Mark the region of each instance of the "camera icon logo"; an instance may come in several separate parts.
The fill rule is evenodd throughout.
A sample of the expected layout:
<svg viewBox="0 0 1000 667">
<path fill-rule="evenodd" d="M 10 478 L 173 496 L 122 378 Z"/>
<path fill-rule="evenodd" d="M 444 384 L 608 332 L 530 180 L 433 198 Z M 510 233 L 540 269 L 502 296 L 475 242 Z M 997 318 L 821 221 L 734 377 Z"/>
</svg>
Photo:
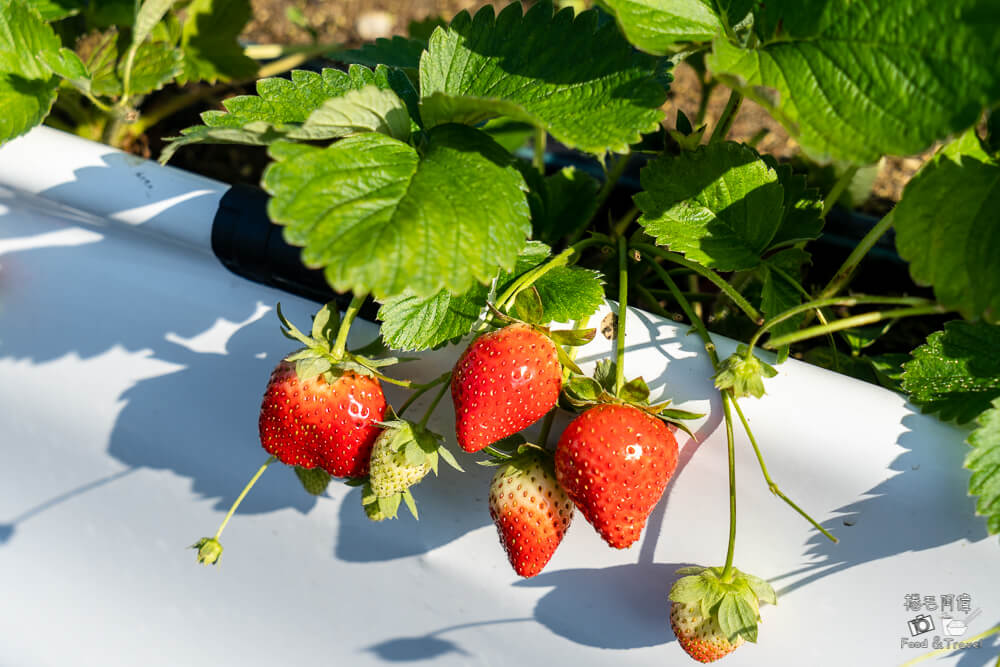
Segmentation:
<svg viewBox="0 0 1000 667">
<path fill-rule="evenodd" d="M 917 636 L 934 630 L 935 628 L 932 618 L 928 615 L 924 614 L 920 614 L 908 621 L 907 623 L 911 636 Z"/>
</svg>

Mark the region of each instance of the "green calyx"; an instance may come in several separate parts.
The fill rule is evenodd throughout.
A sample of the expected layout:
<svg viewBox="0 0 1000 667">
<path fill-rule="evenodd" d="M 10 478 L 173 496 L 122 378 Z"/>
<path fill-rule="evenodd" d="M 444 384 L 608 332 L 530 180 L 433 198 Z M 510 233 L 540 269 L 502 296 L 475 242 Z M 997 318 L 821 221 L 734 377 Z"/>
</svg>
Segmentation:
<svg viewBox="0 0 1000 667">
<path fill-rule="evenodd" d="M 366 481 L 364 484 L 361 497 L 362 505 L 367 517 L 374 522 L 381 522 L 390 517 L 383 511 L 377 497 L 371 487 L 370 483 Z"/>
<path fill-rule="evenodd" d="M 675 582 L 669 594 L 671 601 L 699 606 L 703 618 L 714 618 L 729 641 L 734 642 L 740 637 L 751 642 L 757 642 L 757 626 L 760 619 L 759 608 L 760 603 L 777 604 L 777 597 L 772 587 L 767 581 L 734 568 L 730 569 L 728 579 L 723 579 L 723 567 L 686 567 L 676 571 L 682 577 Z"/>
<path fill-rule="evenodd" d="M 542 466 L 555 477 L 554 460 L 552 452 L 534 443 L 527 443 L 515 444 L 511 440 L 512 448 L 502 446 L 501 441 L 485 449 L 491 458 L 478 462 L 481 466 L 501 468 L 507 473 L 524 472 L 538 465 Z"/>
<path fill-rule="evenodd" d="M 215 538 L 208 538 L 206 537 L 199 540 L 189 548 L 197 549 L 197 559 L 198 563 L 216 565 L 222 553 L 223 548 L 220 542 Z"/>
<path fill-rule="evenodd" d="M 342 330 L 344 326 L 350 326 L 350 321 L 341 322 L 338 304 L 332 301 L 324 305 L 315 315 L 310 335 L 306 335 L 291 323 L 282 313 L 280 303 L 276 308 L 283 335 L 302 344 L 302 348 L 285 357 L 285 361 L 294 362 L 297 376 L 304 381 L 321 376 L 330 384 L 346 372 L 353 372 L 362 375 L 381 377 L 380 368 L 398 363 L 400 359 L 392 357 L 372 358 L 368 354 L 384 352 L 384 348 L 378 340 L 352 353 L 341 347 L 346 334 Z"/>
<path fill-rule="evenodd" d="M 369 480 L 365 487 L 368 501 L 363 496 L 362 503 L 371 519 L 374 511 L 367 510 L 369 506 L 377 506 L 376 519 L 395 518 L 401 503 L 405 503 L 414 518 L 419 518 L 415 502 L 409 489 L 420 482 L 431 471 L 438 475 L 438 463 L 441 458 L 458 471 L 464 471 L 451 452 L 443 446 L 443 437 L 422 425 L 404 420 L 395 420 L 381 423 L 384 429 L 377 440 L 372 452 Z"/>
<path fill-rule="evenodd" d="M 744 345 L 740 345 L 735 353 L 720 364 L 719 370 L 714 377 L 716 387 L 720 390 L 731 390 L 734 397 L 739 398 L 747 396 L 762 397 L 765 392 L 763 380 L 777 375 L 777 371 L 770 365 L 754 356 L 748 347 Z"/>
<path fill-rule="evenodd" d="M 600 404 L 613 404 L 628 405 L 638 408 L 659 419 L 675 425 L 693 438 L 694 435 L 683 421 L 702 418 L 703 414 L 677 409 L 669 408 L 670 400 L 656 404 L 649 404 L 650 389 L 642 377 L 637 377 L 623 384 L 616 393 L 615 384 L 616 369 L 614 360 L 602 360 L 597 363 L 592 377 L 576 374 L 572 376 L 564 383 L 563 396 L 565 400 L 572 408 L 583 409 Z"/>
</svg>

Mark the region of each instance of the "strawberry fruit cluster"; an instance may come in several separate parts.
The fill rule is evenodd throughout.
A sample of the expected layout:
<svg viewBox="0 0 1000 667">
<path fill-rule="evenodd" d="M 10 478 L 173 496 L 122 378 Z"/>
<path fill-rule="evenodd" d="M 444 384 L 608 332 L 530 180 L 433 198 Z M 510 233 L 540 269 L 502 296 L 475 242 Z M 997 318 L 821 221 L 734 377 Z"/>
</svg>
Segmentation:
<svg viewBox="0 0 1000 667">
<path fill-rule="evenodd" d="M 639 539 L 651 511 L 660 500 L 676 468 L 679 450 L 674 428 L 689 432 L 683 420 L 702 416 L 649 403 L 649 390 L 641 377 L 625 382 L 618 361 L 599 361 L 591 378 L 583 374 L 567 348 L 592 340 L 595 329 L 551 330 L 536 321 L 524 321 L 493 308 L 493 329 L 474 338 L 450 372 L 423 386 L 387 377 L 380 370 L 398 360 L 365 356 L 374 346 L 352 352 L 346 349 L 347 330 L 361 303 L 357 298 L 341 323 L 335 303 L 328 304 L 316 316 L 310 336 L 299 331 L 278 312 L 284 334 L 304 346 L 277 363 L 268 382 L 259 416 L 260 441 L 270 458 L 248 487 L 273 460 L 293 466 L 307 492 L 320 495 L 334 476 L 362 488 L 361 501 L 366 516 L 375 522 L 396 518 L 401 503 L 419 517 L 411 489 L 437 468 L 441 458 L 459 471 L 463 468 L 443 444 L 445 439 L 426 425 L 448 389 L 454 406 L 456 442 L 464 452 L 489 454 L 480 464 L 497 467 L 490 486 L 488 510 L 511 566 L 522 577 L 534 577 L 549 563 L 578 511 L 611 548 L 626 549 Z M 749 587 L 741 574 L 733 582 L 717 575 L 693 594 L 691 584 L 672 603 L 671 622 L 683 648 L 696 659 L 720 657 L 740 644 L 746 632 L 719 625 L 720 606 L 736 594 L 757 613 L 757 597 L 747 603 Z M 200 539 L 195 545 L 201 563 L 217 563 L 223 550 L 218 537 L 244 494 L 245 490 L 214 537 Z M 406 385 L 418 391 L 396 412 L 388 404 L 382 389 L 383 380 Z M 435 387 L 438 392 L 420 421 L 404 419 L 402 414 L 418 396 Z M 546 445 L 553 418 L 560 407 L 577 412 L 551 449 Z M 536 443 L 527 443 L 519 433 L 544 419 L 541 433 Z"/>
</svg>

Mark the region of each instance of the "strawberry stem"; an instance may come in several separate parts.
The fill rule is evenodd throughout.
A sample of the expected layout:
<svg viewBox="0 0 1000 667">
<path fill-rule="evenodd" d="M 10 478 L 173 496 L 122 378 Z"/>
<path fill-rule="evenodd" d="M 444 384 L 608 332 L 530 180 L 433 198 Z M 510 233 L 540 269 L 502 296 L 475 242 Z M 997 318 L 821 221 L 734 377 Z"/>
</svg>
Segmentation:
<svg viewBox="0 0 1000 667">
<path fill-rule="evenodd" d="M 547 135 L 545 129 L 541 127 L 536 127 L 533 144 L 533 156 L 532 165 L 539 173 L 543 178 L 545 175 L 545 156 Z"/>
<path fill-rule="evenodd" d="M 443 382 L 447 382 L 451 379 L 452 372 L 448 371 L 430 382 L 420 385 L 413 385 L 414 392 L 404 403 L 396 413 L 400 417 L 413 402 L 433 387 Z"/>
<path fill-rule="evenodd" d="M 625 330 L 627 315 L 628 278 L 627 253 L 627 243 L 624 237 L 618 237 L 617 243 L 618 251 L 618 265 L 619 281 L 618 300 L 619 304 L 616 330 L 615 335 L 616 353 L 615 376 L 615 395 L 619 396 L 624 383 Z"/>
<path fill-rule="evenodd" d="M 446 392 L 450 388 L 449 384 L 445 383 L 438 392 L 426 411 L 425 412 L 419 424 L 420 427 L 425 427 L 431 416 Z"/>
<path fill-rule="evenodd" d="M 850 165 L 840 176 L 835 182 L 833 187 L 825 198 L 823 208 L 820 216 L 825 219 L 833 207 L 850 184 L 859 168 L 858 165 Z"/>
<path fill-rule="evenodd" d="M 218 540 L 226 526 L 245 497 L 264 472 L 277 458 L 272 455 L 267 460 L 258 470 L 246 485 L 232 505 L 229 510 L 214 536 L 214 540 Z"/>
<path fill-rule="evenodd" d="M 733 90 L 708 142 L 713 143 L 724 140 L 731 129 L 736 116 L 743 100 L 743 95 L 737 91 Z"/>
<path fill-rule="evenodd" d="M 678 254 L 647 243 L 632 243 L 631 248 L 639 252 L 659 257 L 684 267 L 711 281 L 715 285 L 756 324 L 763 324 L 764 318 L 736 289 L 714 271 L 689 260 Z"/>
<path fill-rule="evenodd" d="M 718 371 L 720 360 L 715 346 L 701 318 L 696 315 L 690 303 L 666 270 L 656 262 L 647 257 L 646 260 L 671 293 L 692 324 L 704 344 L 706 351 L 709 355 L 714 369 Z"/>
<path fill-rule="evenodd" d="M 822 298 L 794 307 L 766 320 L 750 340 L 748 344 L 748 355 L 752 353 L 752 349 L 756 346 L 763 334 L 776 325 L 801 313 L 830 306 L 844 306 L 848 307 L 867 304 L 879 304 L 909 306 L 934 306 L 933 302 L 919 297 L 894 297 L 857 295 L 852 297 L 842 297 Z M 781 338 L 768 341 L 768 346 L 780 347 L 774 343 Z M 826 334 L 825 327 L 823 331 L 809 336 Z M 819 327 L 804 330 L 810 331 Z M 796 332 L 796 335 L 804 332 Z"/>
<path fill-rule="evenodd" d="M 732 402 L 735 410 L 751 443 L 760 466 L 762 473 L 770 491 L 783 500 L 832 542 L 837 543 L 838 539 L 825 529 L 815 520 L 784 494 L 770 476 L 756 440 L 738 401 L 734 398 Z"/>
<path fill-rule="evenodd" d="M 332 356 L 337 359 L 342 359 L 346 351 L 347 341 L 349 331 L 354 320 L 359 312 L 367 294 L 361 294 L 353 296 L 351 301 L 346 310 L 337 333 L 337 337 L 332 352 Z"/>
<path fill-rule="evenodd" d="M 721 581 L 728 583 L 732 579 L 733 562 L 736 532 L 736 501 L 735 466 L 734 437 L 730 404 L 731 394 L 728 390 L 721 392 L 724 411 L 727 442 L 727 447 L 729 482 L 730 521 L 728 543 L 726 560 L 723 571 L 720 577 Z"/>
<path fill-rule="evenodd" d="M 820 298 L 828 298 L 834 296 L 849 283 L 855 270 L 865 256 L 875 244 L 893 225 L 893 210 L 886 215 L 867 233 L 850 254 L 827 285 L 819 295 Z"/>
<path fill-rule="evenodd" d="M 551 270 L 567 263 L 571 255 L 575 252 L 575 248 L 571 246 L 554 256 L 548 261 L 528 271 L 514 281 L 501 295 L 497 300 L 496 308 L 502 311 L 516 298 L 517 294 L 530 286 L 539 278 Z"/>
<path fill-rule="evenodd" d="M 948 312 L 947 308 L 938 304 L 924 306 L 896 309 L 884 311 L 873 311 L 834 321 L 826 325 L 818 325 L 769 340 L 764 346 L 773 349 L 825 334 L 850 328 L 872 324 L 886 320 L 899 319 L 907 317 L 942 314 Z"/>
<path fill-rule="evenodd" d="M 701 319 L 696 317 L 689 303 L 676 284 L 663 268 L 651 260 L 647 260 L 654 268 L 673 295 L 682 309 L 693 324 L 695 329 L 704 342 L 706 350 L 709 354 L 714 368 L 718 371 L 720 362 L 714 345 Z M 750 441 L 756 455 L 769 490 L 783 500 L 833 542 L 839 541 L 782 492 L 770 477 L 755 437 L 743 412 L 737 400 L 733 398 L 732 403 Z M 727 409 L 727 419 L 729 418 Z"/>
</svg>

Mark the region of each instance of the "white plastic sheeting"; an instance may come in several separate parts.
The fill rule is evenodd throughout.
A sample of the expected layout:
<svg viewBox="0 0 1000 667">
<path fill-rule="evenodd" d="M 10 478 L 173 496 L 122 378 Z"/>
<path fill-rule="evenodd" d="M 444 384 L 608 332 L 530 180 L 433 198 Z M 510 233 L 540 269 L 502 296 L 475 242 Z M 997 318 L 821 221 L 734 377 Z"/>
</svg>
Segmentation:
<svg viewBox="0 0 1000 667">
<path fill-rule="evenodd" d="M 199 567 L 187 545 L 214 531 L 234 497 L 266 457 L 256 438 L 257 409 L 270 369 L 289 348 L 271 311 L 278 300 L 289 317 L 304 326 L 317 305 L 231 275 L 206 251 L 214 205 L 225 186 L 124 156 L 114 150 L 41 129 L 0 149 L 0 442 L 5 454 L 0 473 L 0 665 L 272 665 L 276 664 L 625 665 L 689 664 L 668 628 L 666 592 L 682 564 L 723 564 L 728 516 L 725 436 L 709 364 L 697 338 L 673 323 L 639 311 L 629 311 L 626 375 L 643 374 L 656 395 L 673 398 L 678 407 L 709 413 L 696 427 L 699 443 L 682 436 L 680 466 L 638 545 L 624 551 L 609 550 L 579 514 L 547 570 L 531 580 L 519 580 L 507 564 L 485 506 L 491 472 L 463 456 L 464 475 L 447 468 L 414 489 L 422 517 L 370 525 L 360 508 L 359 491 L 336 483 L 318 500 L 304 493 L 289 468 L 271 467 L 222 536 L 225 552 L 218 568 Z M 919 414 L 889 391 L 789 360 L 762 400 L 743 400 L 775 482 L 842 540 L 833 546 L 767 490 L 745 436 L 737 435 L 739 517 L 735 565 L 773 581 L 780 605 L 763 607 L 759 641 L 726 658 L 726 665 L 892 665 L 921 654 L 903 642 L 944 639 L 940 596 L 965 594 L 974 612 L 966 637 L 1000 621 L 1000 578 L 995 577 L 998 549 L 966 495 L 965 432 Z M 460 350 L 451 347 L 393 370 L 426 381 L 451 366 Z M 997 657 L 996 638 L 932 664 L 982 665 Z M 585 365 L 610 354 L 611 343 L 600 336 L 580 353 Z M 936 630 L 912 638 L 908 623 L 920 614 L 928 614 Z M 360 322 L 352 331 L 352 344 L 374 337 L 376 325 Z M 448 434 L 453 426 L 446 401 L 432 425 Z M 389 398 L 398 406 L 407 394 L 390 387 Z M 137 171 L 158 186 L 150 193 Z M 905 606 L 916 594 L 922 609 Z"/>
</svg>

